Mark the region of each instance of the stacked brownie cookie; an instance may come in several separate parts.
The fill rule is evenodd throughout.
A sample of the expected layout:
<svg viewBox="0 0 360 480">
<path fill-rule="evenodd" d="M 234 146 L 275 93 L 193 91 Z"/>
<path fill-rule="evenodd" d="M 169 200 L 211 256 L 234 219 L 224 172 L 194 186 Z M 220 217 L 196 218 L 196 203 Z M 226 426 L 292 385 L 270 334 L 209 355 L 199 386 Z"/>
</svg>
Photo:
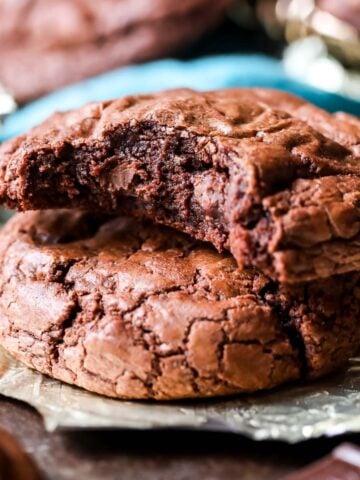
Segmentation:
<svg viewBox="0 0 360 480">
<path fill-rule="evenodd" d="M 284 92 L 256 89 L 240 89 L 203 93 L 181 90 L 125 98 L 109 102 L 90 104 L 75 111 L 56 114 L 32 131 L 0 147 L 0 203 L 19 210 L 35 210 L 16 215 L 0 233 L 0 338 L 5 348 L 26 364 L 53 377 L 112 397 L 169 399 L 223 395 L 270 388 L 292 380 L 318 377 L 343 366 L 360 345 L 360 169 L 359 164 L 360 120 L 344 114 L 331 115 Z"/>
</svg>

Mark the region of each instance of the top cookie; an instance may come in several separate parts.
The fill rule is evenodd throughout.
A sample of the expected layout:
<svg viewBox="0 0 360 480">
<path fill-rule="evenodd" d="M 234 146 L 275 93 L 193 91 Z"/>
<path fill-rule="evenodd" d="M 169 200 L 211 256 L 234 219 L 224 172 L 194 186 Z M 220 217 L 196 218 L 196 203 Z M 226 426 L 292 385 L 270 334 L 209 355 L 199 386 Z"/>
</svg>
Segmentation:
<svg viewBox="0 0 360 480">
<path fill-rule="evenodd" d="M 6 18 L 0 29 L 0 83 L 4 84 L 20 103 L 28 101 L 69 83 L 127 64 L 167 55 L 193 41 L 221 20 L 229 0 L 151 0 L 71 0 L 52 0 L 50 9 L 48 0 L 1 0 L 0 5 L 0 18 Z"/>
<path fill-rule="evenodd" d="M 359 119 L 349 117 L 333 116 L 286 93 L 259 89 L 238 89 L 204 93 L 182 90 L 130 97 L 108 102 L 94 103 L 69 113 L 58 113 L 28 133 L 3 145 L 0 150 L 0 199 L 3 204 L 22 210 L 64 207 L 83 207 L 108 211 L 115 210 L 136 216 L 147 217 L 186 232 L 199 239 L 212 242 L 219 250 L 229 249 L 240 265 L 255 265 L 272 277 L 284 282 L 295 283 L 360 269 L 360 168 L 358 151 L 360 143 Z"/>
</svg>

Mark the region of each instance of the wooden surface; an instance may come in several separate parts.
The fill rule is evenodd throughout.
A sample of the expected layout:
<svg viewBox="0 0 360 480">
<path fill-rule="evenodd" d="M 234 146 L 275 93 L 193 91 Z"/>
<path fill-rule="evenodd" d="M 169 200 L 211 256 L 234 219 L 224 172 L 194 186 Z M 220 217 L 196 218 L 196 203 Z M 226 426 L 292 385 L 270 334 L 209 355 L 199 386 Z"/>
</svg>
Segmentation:
<svg viewBox="0 0 360 480">
<path fill-rule="evenodd" d="M 283 475 L 324 455 L 344 439 L 325 439 L 292 446 L 277 442 L 254 442 L 238 436 L 229 434 L 185 432 L 159 432 L 119 431 L 70 433 L 66 432 L 49 434 L 45 432 L 40 416 L 32 409 L 23 404 L 0 397 L 0 426 L 16 436 L 27 452 L 32 455 L 47 479 L 56 480 L 74 479 L 79 480 L 194 480 L 233 480 L 237 479 L 252 480 L 267 480 L 278 479 Z M 360 436 L 352 436 L 345 439 L 360 444 Z"/>
</svg>

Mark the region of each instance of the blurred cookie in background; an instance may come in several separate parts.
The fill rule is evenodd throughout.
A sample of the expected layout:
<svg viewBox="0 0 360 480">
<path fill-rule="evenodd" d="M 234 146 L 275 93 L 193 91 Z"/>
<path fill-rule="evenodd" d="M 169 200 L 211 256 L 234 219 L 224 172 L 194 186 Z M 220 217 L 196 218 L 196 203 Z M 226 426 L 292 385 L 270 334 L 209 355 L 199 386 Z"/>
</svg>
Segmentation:
<svg viewBox="0 0 360 480">
<path fill-rule="evenodd" d="M 2 18 L 0 29 L 0 83 L 12 93 L 18 103 L 24 103 L 63 86 L 123 65 L 139 62 L 168 55 L 179 50 L 197 39 L 221 21 L 231 0 L 154 0 L 150 2 L 146 0 L 52 0 L 51 4 L 46 0 L 1 0 L 0 5 L 0 18 Z"/>
</svg>

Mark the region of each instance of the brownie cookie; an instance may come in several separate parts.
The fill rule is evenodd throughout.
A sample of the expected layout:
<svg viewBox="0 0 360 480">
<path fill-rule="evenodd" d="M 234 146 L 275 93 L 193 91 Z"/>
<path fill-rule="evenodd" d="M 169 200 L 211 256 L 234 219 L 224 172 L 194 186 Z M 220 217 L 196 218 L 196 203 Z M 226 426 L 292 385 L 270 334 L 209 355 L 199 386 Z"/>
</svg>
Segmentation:
<svg viewBox="0 0 360 480">
<path fill-rule="evenodd" d="M 255 270 L 239 270 L 230 254 L 219 254 L 210 245 L 198 242 L 173 230 L 123 218 L 96 217 L 85 212 L 43 211 L 15 215 L 0 234 L 0 330 L 1 342 L 8 351 L 28 365 L 55 378 L 113 397 L 141 399 L 153 398 L 161 400 L 224 395 L 270 388 L 291 380 L 317 377 L 342 366 L 357 349 L 360 337 L 360 300 L 357 274 L 325 280 L 290 290 L 277 285 Z"/>
<path fill-rule="evenodd" d="M 224 11 L 230 0 L 151 0 L 71 0 L 52 0 L 50 9 L 48 0 L 1 0 L 0 5 L 0 18 L 6 18 L 0 29 L 0 81 L 15 97 L 19 103 L 23 103 L 70 83 L 89 77 L 125 64 L 133 63 L 167 55 L 195 40 L 223 18 Z"/>
<path fill-rule="evenodd" d="M 232 252 L 240 266 L 249 265 L 255 266 L 274 279 L 290 283 L 313 280 L 360 269 L 360 157 L 354 153 L 359 145 L 359 126 L 356 118 L 332 116 L 285 93 L 258 89 L 240 89 L 203 93 L 181 90 L 129 97 L 114 101 L 90 104 L 72 112 L 58 113 L 28 133 L 4 144 L 0 149 L 0 202 L 20 210 L 69 207 L 91 208 L 100 210 L 124 212 L 128 215 L 143 217 L 177 228 L 201 240 L 209 241 L 220 251 L 227 249 Z"/>
</svg>

